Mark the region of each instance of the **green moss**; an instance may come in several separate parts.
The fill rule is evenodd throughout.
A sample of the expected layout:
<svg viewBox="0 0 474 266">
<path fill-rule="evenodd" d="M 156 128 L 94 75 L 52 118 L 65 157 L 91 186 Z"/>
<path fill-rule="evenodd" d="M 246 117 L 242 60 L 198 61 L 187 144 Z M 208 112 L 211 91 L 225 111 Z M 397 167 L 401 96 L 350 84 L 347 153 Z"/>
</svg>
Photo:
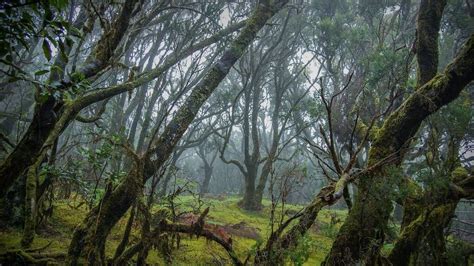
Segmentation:
<svg viewBox="0 0 474 266">
<path fill-rule="evenodd" d="M 381 250 L 381 255 L 384 256 L 388 256 L 393 248 L 394 247 L 393 243 L 386 243 L 388 244 L 384 244 Z"/>
<path fill-rule="evenodd" d="M 263 239 L 266 239 L 270 233 L 270 229 L 269 219 L 271 202 L 267 200 L 263 200 L 263 208 L 261 212 L 245 211 L 238 207 L 239 198 L 232 197 L 222 201 L 212 199 L 206 200 L 205 206 L 210 206 L 210 212 L 208 218 L 208 222 L 219 224 L 235 224 L 243 221 L 249 225 L 258 229 Z M 325 256 L 330 249 L 333 241 L 330 237 L 324 236 L 322 231 L 310 230 L 309 235 L 312 241 L 308 261 L 303 265 L 318 265 L 323 261 Z M 329 225 L 332 219 L 338 221 L 333 226 L 333 230 L 337 233 L 347 215 L 347 211 L 339 210 L 323 209 L 318 216 L 317 223 L 323 226 Z M 242 259 L 250 252 L 257 242 L 254 240 L 242 238 L 234 238 L 234 247 L 238 256 Z M 180 204 L 189 208 L 194 202 L 194 198 L 184 196 L 179 199 Z M 293 205 L 287 205 L 285 209 L 293 211 L 299 211 L 303 206 Z M 277 211 L 276 215 L 279 216 L 281 212 Z M 182 255 L 187 256 L 187 254 Z"/>
<path fill-rule="evenodd" d="M 56 203 L 54 209 L 52 218 L 52 222 L 56 229 L 64 230 L 66 232 L 74 228 L 81 223 L 85 216 L 88 210 L 84 204 L 77 209 L 69 207 L 66 201 L 61 201 Z"/>
<path fill-rule="evenodd" d="M 460 181 L 464 179 L 468 176 L 468 171 L 463 167 L 458 167 L 454 169 L 452 173 L 452 180 L 456 181 Z"/>
<path fill-rule="evenodd" d="M 70 206 L 76 206 L 77 202 L 59 201 L 55 203 L 55 208 L 47 230 L 40 230 L 38 235 L 32 244 L 32 248 L 43 247 L 52 242 L 45 252 L 67 252 L 70 241 L 74 228 L 81 223 L 88 211 L 87 207 L 83 205 L 77 209 Z M 206 222 L 222 225 L 244 222 L 249 226 L 257 228 L 262 238 L 266 239 L 270 232 L 269 218 L 271 202 L 263 199 L 264 208 L 259 212 L 245 211 L 238 207 L 239 197 L 230 197 L 224 200 L 205 199 L 203 208 L 210 206 L 210 212 Z M 203 238 L 190 237 L 183 235 L 180 249 L 172 250 L 173 265 L 191 264 L 196 265 L 206 265 L 219 263 L 232 264 L 225 250 L 216 243 L 207 241 Z M 333 241 L 330 237 L 324 236 L 320 228 L 309 232 L 310 242 L 309 257 L 304 265 L 319 265 L 331 247 Z M 106 256 L 112 257 L 116 248 L 122 237 L 129 214 L 128 212 L 117 224 L 113 229 L 107 240 L 106 251 Z M 0 233 L 0 250 L 8 250 L 20 248 L 21 229 L 10 229 Z M 256 248 L 257 240 L 233 236 L 233 249 L 242 261 Z M 347 211 L 325 209 L 320 212 L 317 224 L 322 225 L 329 225 L 332 218 L 340 221 L 333 226 L 337 232 L 347 215 Z M 181 196 L 175 201 L 181 210 L 191 210 L 196 203 L 196 199 L 190 196 Z M 164 265 L 165 261 L 160 253 L 152 248 L 146 262 L 153 265 Z M 134 227 L 131 234 L 131 241 L 139 240 L 140 234 L 138 228 Z M 285 209 L 295 211 L 299 210 L 304 206 L 292 205 L 287 205 Z M 163 206 L 154 205 L 153 212 L 163 208 Z M 282 211 L 278 210 L 275 215 L 280 215 Z"/>
<path fill-rule="evenodd" d="M 69 239 L 63 238 L 59 236 L 49 237 L 51 236 L 46 236 L 38 235 L 33 241 L 30 248 L 34 249 L 44 247 L 48 245 L 46 250 L 51 253 L 60 252 L 65 252 L 65 247 L 69 246 Z M 5 231 L 0 232 L 0 252 L 10 250 L 19 249 L 21 245 L 20 243 L 21 241 L 22 235 L 21 231 L 17 230 L 10 229 Z"/>
</svg>

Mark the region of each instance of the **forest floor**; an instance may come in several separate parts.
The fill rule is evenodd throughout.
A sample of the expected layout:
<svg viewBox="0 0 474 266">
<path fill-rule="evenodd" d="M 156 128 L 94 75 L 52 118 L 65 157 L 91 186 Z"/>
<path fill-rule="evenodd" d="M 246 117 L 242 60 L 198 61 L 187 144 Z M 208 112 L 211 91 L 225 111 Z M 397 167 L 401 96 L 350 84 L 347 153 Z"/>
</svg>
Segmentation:
<svg viewBox="0 0 474 266">
<path fill-rule="evenodd" d="M 195 209 L 199 203 L 202 211 L 205 207 L 211 207 L 205 223 L 228 228 L 237 225 L 247 230 L 236 230 L 242 233 L 231 232 L 233 247 L 242 261 L 255 250 L 257 246 L 265 241 L 271 230 L 271 202 L 265 200 L 263 210 L 258 212 L 246 211 L 239 208 L 237 203 L 239 199 L 235 197 L 217 198 L 204 198 L 201 203 L 191 196 L 180 196 L 173 201 L 178 212 L 183 212 Z M 289 252 L 289 258 L 294 264 L 301 265 L 319 265 L 329 250 L 333 240 L 344 220 L 347 212 L 342 210 L 325 209 L 318 216 L 317 221 L 307 237 L 302 238 L 298 248 Z M 55 203 L 53 214 L 47 225 L 38 230 L 38 234 L 33 243 L 32 248 L 48 247 L 42 251 L 51 253 L 66 252 L 74 228 L 80 223 L 87 213 L 87 209 L 84 205 L 78 208 L 74 207 L 77 203 L 70 201 L 63 200 Z M 179 249 L 172 249 L 173 265 L 215 265 L 230 264 L 229 257 L 223 248 L 215 243 L 207 241 L 203 238 L 199 238 L 182 235 Z M 21 229 L 8 228 L 0 231 L 0 252 L 20 248 Z M 126 215 L 112 231 L 107 241 L 106 256 L 111 257 L 121 239 L 129 214 Z M 162 256 L 156 250 L 151 250 L 147 262 L 152 265 L 161 265 L 165 264 Z M 285 205 L 287 214 L 285 218 L 299 210 L 303 206 L 291 205 Z M 140 234 L 138 228 L 139 228 L 137 221 L 132 232 L 131 242 L 138 240 Z M 159 209 L 163 207 L 158 205 L 153 208 Z M 276 211 L 278 219 L 281 211 Z"/>
</svg>

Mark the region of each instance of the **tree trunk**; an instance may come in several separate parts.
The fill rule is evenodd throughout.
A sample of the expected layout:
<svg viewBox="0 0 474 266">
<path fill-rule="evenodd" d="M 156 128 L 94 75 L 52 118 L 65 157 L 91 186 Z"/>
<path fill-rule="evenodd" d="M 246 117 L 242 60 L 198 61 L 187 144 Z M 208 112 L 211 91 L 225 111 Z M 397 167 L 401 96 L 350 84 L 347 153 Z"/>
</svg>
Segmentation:
<svg viewBox="0 0 474 266">
<path fill-rule="evenodd" d="M 52 130 L 57 120 L 57 114 L 62 106 L 60 103 L 59 106 L 51 95 L 44 103 L 36 105 L 34 113 L 33 119 L 26 132 L 23 136 L 21 140 L 15 148 L 9 155 L 0 167 L 0 198 L 3 198 L 6 194 L 8 190 L 17 178 L 25 173 L 26 169 L 35 162 L 38 155 L 49 134 Z"/>
<path fill-rule="evenodd" d="M 244 163 L 247 170 L 242 172 L 244 176 L 245 185 L 244 188 L 244 197 L 239 203 L 240 207 L 244 209 L 253 211 L 262 209 L 260 205 L 257 201 L 255 185 L 258 173 L 260 154 L 260 146 L 258 128 L 257 124 L 260 104 L 260 94 L 261 90 L 258 86 L 254 86 L 253 90 L 247 89 L 245 96 L 245 100 L 243 128 L 244 141 L 243 145 L 244 151 Z M 252 111 L 249 119 L 250 106 L 252 106 Z M 250 137 L 252 140 L 252 147 L 250 144 Z"/>
<path fill-rule="evenodd" d="M 417 79 L 417 86 L 419 87 L 431 80 L 436 75 L 438 66 L 438 39 L 442 15 L 447 1 L 445 0 L 422 0 L 420 4 L 420 8 L 417 20 L 417 25 L 416 48 L 418 68 Z"/>
<path fill-rule="evenodd" d="M 46 160 L 46 158 L 42 159 L 42 155 L 39 155 L 40 160 L 39 160 L 29 167 L 26 177 L 25 194 L 25 199 L 24 228 L 21 242 L 22 248 L 29 248 L 34 239 L 38 222 L 38 216 L 41 212 L 41 208 L 44 198 L 43 196 L 45 192 L 51 184 L 53 178 L 50 173 L 46 174 L 44 181 L 40 184 L 38 171 L 40 170 L 41 166 Z M 50 156 L 47 163 L 51 166 L 55 164 L 58 141 L 57 138 L 53 145 Z"/>
<path fill-rule="evenodd" d="M 117 247 L 114 254 L 113 261 L 116 262 L 118 258 L 122 255 L 125 250 L 125 249 L 129 242 L 129 239 L 133 224 L 135 218 L 135 214 L 137 209 L 137 205 L 134 205 L 131 210 L 130 212 L 130 216 L 127 222 L 124 232 L 123 237 L 121 241 Z"/>
<path fill-rule="evenodd" d="M 68 252 L 69 255 L 68 262 L 73 265 L 83 264 L 85 262 L 79 260 L 84 257 L 88 265 L 105 265 L 105 260 L 104 253 L 107 237 L 115 224 L 120 220 L 143 189 L 143 172 L 144 168 L 142 163 L 138 164 L 135 162 L 127 176 L 112 192 L 109 186 L 100 204 L 92 209 L 82 223 L 74 232 Z"/>
<path fill-rule="evenodd" d="M 261 206 L 262 205 L 263 195 L 265 191 L 265 188 L 267 181 L 269 175 L 273 166 L 273 158 L 274 154 L 269 154 L 267 159 L 262 169 L 262 172 L 260 176 L 258 186 L 257 184 L 256 195 L 255 200 L 257 204 Z"/>
<path fill-rule="evenodd" d="M 25 199 L 25 218 L 23 234 L 21 242 L 21 246 L 24 248 L 28 248 L 31 244 L 34 238 L 35 234 L 37 211 L 38 206 L 36 201 L 37 197 L 36 193 L 37 189 L 38 178 L 37 171 L 40 167 L 42 160 L 37 162 L 29 168 L 26 179 L 26 183 L 25 190 L 26 188 Z"/>
<path fill-rule="evenodd" d="M 46 101 L 35 105 L 33 118 L 27 130 L 17 145 L 0 166 L 0 198 L 4 197 L 9 189 L 17 179 L 25 173 L 28 167 L 36 162 L 36 159 L 43 144 L 54 127 L 63 104 L 57 100 L 53 96 L 49 96 Z M 77 28 L 81 28 L 86 19 L 85 9 L 81 9 L 79 14 L 73 26 Z M 51 73 L 49 78 L 49 82 L 59 82 L 64 75 L 51 68 Z M 54 66 L 60 69 L 65 68 L 67 62 L 59 54 L 55 59 Z M 64 53 L 68 55 L 72 48 L 65 42 Z"/>
<path fill-rule="evenodd" d="M 262 206 L 261 205 L 257 200 L 255 185 L 257 173 L 257 171 L 256 167 L 251 168 L 253 167 L 247 169 L 247 175 L 245 176 L 245 180 L 244 195 L 242 199 L 239 203 L 240 207 L 246 210 L 254 211 L 261 210 Z"/>
<path fill-rule="evenodd" d="M 433 207 L 426 208 L 418 217 L 403 230 L 388 258 L 392 265 L 417 265 L 416 261 L 417 261 L 421 244 L 423 240 L 428 241 L 429 250 L 434 251 L 430 256 L 431 262 L 428 260 L 420 260 L 431 265 L 446 265 L 446 262 L 443 257 L 445 252 L 444 237 L 443 231 L 451 219 L 457 206 L 457 202 L 453 202 Z"/>
<path fill-rule="evenodd" d="M 200 195 L 202 196 L 205 194 L 209 193 L 209 186 L 213 171 L 213 167 L 212 167 L 208 164 L 204 164 L 204 179 L 202 185 L 201 184 Z"/>
</svg>

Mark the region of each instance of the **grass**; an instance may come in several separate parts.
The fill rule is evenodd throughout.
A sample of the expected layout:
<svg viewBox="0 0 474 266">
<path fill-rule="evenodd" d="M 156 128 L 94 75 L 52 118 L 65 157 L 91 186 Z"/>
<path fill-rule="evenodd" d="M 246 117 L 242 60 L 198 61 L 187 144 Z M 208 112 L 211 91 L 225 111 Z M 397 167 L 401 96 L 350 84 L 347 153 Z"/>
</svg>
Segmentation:
<svg viewBox="0 0 474 266">
<path fill-rule="evenodd" d="M 87 212 L 87 208 L 83 206 L 77 209 L 70 206 L 67 201 L 60 201 L 55 204 L 53 216 L 50 220 L 50 225 L 39 231 L 33 243 L 32 248 L 38 248 L 51 243 L 44 252 L 66 252 L 74 227 L 81 223 Z M 256 212 L 242 210 L 237 205 L 239 198 L 231 197 L 224 200 L 205 199 L 201 208 L 210 207 L 210 212 L 205 222 L 222 225 L 244 222 L 249 226 L 256 228 L 264 240 L 271 232 L 270 221 L 270 201 L 264 201 L 264 207 L 262 211 Z M 302 256 L 307 259 L 304 265 L 319 265 L 330 248 L 335 234 L 346 217 L 346 211 L 324 209 L 318 216 L 315 228 L 310 231 L 304 243 L 302 250 L 298 250 L 293 255 L 297 257 Z M 231 264 L 226 252 L 218 244 L 207 241 L 203 238 L 199 238 L 182 235 L 180 248 L 172 250 L 173 265 L 205 265 L 221 263 Z M 21 229 L 8 229 L 0 232 L 0 252 L 13 249 L 19 248 L 21 237 Z M 256 248 L 257 240 L 233 236 L 233 246 L 238 256 L 243 260 Z M 128 218 L 128 213 L 112 231 L 107 241 L 106 256 L 113 256 L 116 247 L 121 240 L 124 228 Z M 197 200 L 190 196 L 181 196 L 175 201 L 180 211 L 191 211 L 196 204 Z M 152 265 L 164 265 L 164 260 L 156 250 L 151 250 L 146 262 Z M 134 228 L 131 238 L 132 242 L 139 239 L 138 227 Z M 303 206 L 287 205 L 287 209 L 294 211 L 300 210 Z M 331 220 L 338 222 L 331 226 Z M 281 211 L 277 211 L 276 216 L 281 215 Z M 155 210 L 160 207 L 155 205 Z"/>
</svg>

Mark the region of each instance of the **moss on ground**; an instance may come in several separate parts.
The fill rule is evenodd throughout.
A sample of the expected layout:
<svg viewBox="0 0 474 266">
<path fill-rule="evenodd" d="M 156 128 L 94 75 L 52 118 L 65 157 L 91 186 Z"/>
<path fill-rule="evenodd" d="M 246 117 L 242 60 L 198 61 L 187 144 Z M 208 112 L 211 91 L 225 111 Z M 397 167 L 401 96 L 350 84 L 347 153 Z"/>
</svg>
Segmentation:
<svg viewBox="0 0 474 266">
<path fill-rule="evenodd" d="M 70 238 L 75 227 L 80 224 L 88 211 L 85 206 L 74 208 L 66 201 L 55 202 L 55 208 L 49 225 L 40 229 L 33 243 L 32 248 L 44 247 L 49 244 L 44 252 L 66 252 L 70 242 Z M 262 239 L 266 239 L 271 230 L 269 219 L 270 213 L 270 202 L 264 200 L 264 209 L 260 212 L 254 212 L 242 210 L 237 206 L 238 198 L 230 197 L 224 200 L 210 199 L 204 199 L 202 208 L 209 207 L 211 208 L 206 222 L 222 225 L 244 222 L 249 226 L 256 228 Z M 172 250 L 173 265 L 189 265 L 230 264 L 230 260 L 225 251 L 216 243 L 207 241 L 203 238 L 199 238 L 182 235 L 180 249 Z M 329 250 L 333 240 L 332 238 L 339 228 L 346 216 L 346 211 L 325 209 L 318 216 L 318 220 L 315 227 L 309 232 L 309 241 L 305 248 L 310 253 L 305 265 L 319 265 Z M 0 252 L 20 248 L 21 229 L 10 228 L 0 231 Z M 107 241 L 106 250 L 106 255 L 111 257 L 120 241 L 128 218 L 128 212 L 112 231 Z M 257 240 L 233 236 L 233 242 L 234 248 L 238 256 L 243 260 L 257 247 Z M 197 200 L 190 196 L 181 196 L 176 201 L 181 211 L 191 210 Z M 155 250 L 151 250 L 147 262 L 152 265 L 163 265 L 164 261 L 161 255 Z M 138 226 L 134 226 L 130 240 L 135 242 L 139 237 Z M 287 205 L 285 209 L 295 212 L 300 210 L 303 206 Z M 331 225 L 331 221 L 336 221 L 335 225 Z M 277 211 L 277 218 L 282 212 Z M 155 210 L 161 208 L 156 205 Z"/>
</svg>

